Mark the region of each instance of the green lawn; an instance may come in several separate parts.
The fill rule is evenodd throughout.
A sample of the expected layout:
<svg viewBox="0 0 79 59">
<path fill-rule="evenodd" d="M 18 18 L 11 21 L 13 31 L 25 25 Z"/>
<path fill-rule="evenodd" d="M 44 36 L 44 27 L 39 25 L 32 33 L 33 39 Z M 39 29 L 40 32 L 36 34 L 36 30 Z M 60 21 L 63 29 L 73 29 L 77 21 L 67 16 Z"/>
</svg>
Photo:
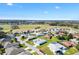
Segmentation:
<svg viewBox="0 0 79 59">
<path fill-rule="evenodd" d="M 35 44 L 31 41 L 27 41 L 25 42 L 31 45 L 33 45 Z"/>
<path fill-rule="evenodd" d="M 55 37 L 51 37 L 53 38 L 48 40 L 49 43 L 54 42 L 59 42 L 61 41 L 57 38 Z"/>
<path fill-rule="evenodd" d="M 30 51 L 32 51 L 32 49 L 27 49 Z"/>
<path fill-rule="evenodd" d="M 32 55 L 39 55 L 35 52 L 33 52 Z"/>
<path fill-rule="evenodd" d="M 40 47 L 37 47 L 46 54 L 49 55 L 53 55 L 53 52 L 51 51 L 50 50 L 47 46 L 44 45 Z"/>
<path fill-rule="evenodd" d="M 77 53 L 79 51 L 74 47 L 73 47 L 69 49 L 63 54 L 67 55 L 71 55 Z"/>
</svg>

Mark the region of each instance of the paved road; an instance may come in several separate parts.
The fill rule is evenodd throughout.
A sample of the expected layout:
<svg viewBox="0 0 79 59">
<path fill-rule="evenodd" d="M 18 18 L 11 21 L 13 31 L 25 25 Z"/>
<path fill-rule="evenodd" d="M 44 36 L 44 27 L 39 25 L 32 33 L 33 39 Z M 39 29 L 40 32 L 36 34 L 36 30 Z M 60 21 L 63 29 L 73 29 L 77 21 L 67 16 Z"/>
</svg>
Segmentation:
<svg viewBox="0 0 79 59">
<path fill-rule="evenodd" d="M 24 44 L 30 48 L 35 51 L 40 55 L 43 55 L 43 53 L 39 51 L 40 50 L 35 47 L 27 43 L 25 42 L 27 41 L 24 41 L 20 40 L 20 37 L 18 37 L 18 41 L 22 44 Z"/>
</svg>

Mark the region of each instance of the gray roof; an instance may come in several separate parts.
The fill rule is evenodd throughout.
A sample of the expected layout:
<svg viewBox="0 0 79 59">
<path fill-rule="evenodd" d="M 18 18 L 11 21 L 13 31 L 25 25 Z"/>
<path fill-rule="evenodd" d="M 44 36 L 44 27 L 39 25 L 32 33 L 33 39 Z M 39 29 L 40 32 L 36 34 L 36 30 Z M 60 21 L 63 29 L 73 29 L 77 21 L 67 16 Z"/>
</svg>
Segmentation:
<svg viewBox="0 0 79 59">
<path fill-rule="evenodd" d="M 28 51 L 24 51 L 18 54 L 19 55 L 33 55 Z"/>
<path fill-rule="evenodd" d="M 13 43 L 7 42 L 4 44 L 4 48 L 16 47 L 19 47 L 18 45 L 20 44 L 18 43 Z"/>
<path fill-rule="evenodd" d="M 6 55 L 18 55 L 16 54 L 22 55 L 26 54 L 27 55 L 32 55 L 30 53 L 25 51 L 23 48 L 19 48 L 11 47 L 12 48 L 7 48 L 6 51 Z"/>
</svg>

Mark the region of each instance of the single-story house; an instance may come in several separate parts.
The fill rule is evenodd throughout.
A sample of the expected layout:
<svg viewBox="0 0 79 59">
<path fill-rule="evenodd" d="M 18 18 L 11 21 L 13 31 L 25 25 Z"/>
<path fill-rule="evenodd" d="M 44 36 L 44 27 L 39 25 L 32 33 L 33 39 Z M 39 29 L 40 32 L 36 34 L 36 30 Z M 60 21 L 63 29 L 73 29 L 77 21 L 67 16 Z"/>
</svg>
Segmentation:
<svg viewBox="0 0 79 59">
<path fill-rule="evenodd" d="M 31 35 L 39 36 L 43 36 L 44 34 L 40 32 L 35 32 L 30 34 L 33 34 Z"/>
<path fill-rule="evenodd" d="M 72 47 L 77 45 L 76 44 L 75 42 L 68 41 L 64 41 L 62 42 L 61 42 L 64 46 L 68 47 Z"/>
<path fill-rule="evenodd" d="M 41 45 L 47 42 L 46 40 L 42 39 L 38 39 L 40 38 L 33 40 L 34 44 L 39 45 Z"/>
<path fill-rule="evenodd" d="M 1 37 L 0 42 L 2 42 L 6 39 L 4 38 L 2 38 Z"/>
<path fill-rule="evenodd" d="M 5 48 L 15 47 L 19 47 L 19 43 L 15 43 L 5 42 L 4 47 Z"/>
<path fill-rule="evenodd" d="M 27 38 L 27 40 L 32 40 L 36 38 L 36 36 L 30 36 L 30 34 Z"/>
<path fill-rule="evenodd" d="M 49 30 L 52 32 L 59 32 L 60 30 L 60 28 L 53 28 Z"/>
<path fill-rule="evenodd" d="M 79 38 L 79 33 L 75 33 L 77 34 L 73 34 L 74 39 L 75 38 Z"/>
<path fill-rule="evenodd" d="M 51 39 L 53 35 L 49 34 L 47 34 L 43 36 L 46 38 Z"/>
<path fill-rule="evenodd" d="M 11 47 L 4 50 L 6 51 L 5 54 L 6 55 L 19 55 L 17 54 L 21 55 L 25 55 L 23 54 L 30 55 L 32 54 L 29 52 L 27 52 L 22 48 Z M 25 53 L 24 54 L 24 52 L 25 52 Z"/>
<path fill-rule="evenodd" d="M 45 34 L 41 33 L 36 33 L 36 36 L 43 36 Z"/>
<path fill-rule="evenodd" d="M 60 32 L 56 32 L 56 34 L 61 35 L 59 36 L 65 35 L 64 31 L 58 31 Z"/>
<path fill-rule="evenodd" d="M 52 43 L 51 42 L 48 46 L 51 51 L 55 54 L 58 54 L 63 55 L 64 53 L 67 49 L 67 48 L 59 43 L 55 42 Z"/>
</svg>

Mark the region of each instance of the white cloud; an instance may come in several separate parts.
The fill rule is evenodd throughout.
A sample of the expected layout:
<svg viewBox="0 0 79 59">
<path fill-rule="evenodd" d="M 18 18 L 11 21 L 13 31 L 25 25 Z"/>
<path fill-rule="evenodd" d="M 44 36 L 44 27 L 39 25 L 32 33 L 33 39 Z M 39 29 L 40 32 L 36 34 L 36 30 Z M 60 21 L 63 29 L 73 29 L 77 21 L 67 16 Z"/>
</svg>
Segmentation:
<svg viewBox="0 0 79 59">
<path fill-rule="evenodd" d="M 14 4 L 12 3 L 7 3 L 7 5 L 12 6 Z"/>
<path fill-rule="evenodd" d="M 60 9 L 60 7 L 59 6 L 55 6 L 56 9 Z"/>
</svg>

